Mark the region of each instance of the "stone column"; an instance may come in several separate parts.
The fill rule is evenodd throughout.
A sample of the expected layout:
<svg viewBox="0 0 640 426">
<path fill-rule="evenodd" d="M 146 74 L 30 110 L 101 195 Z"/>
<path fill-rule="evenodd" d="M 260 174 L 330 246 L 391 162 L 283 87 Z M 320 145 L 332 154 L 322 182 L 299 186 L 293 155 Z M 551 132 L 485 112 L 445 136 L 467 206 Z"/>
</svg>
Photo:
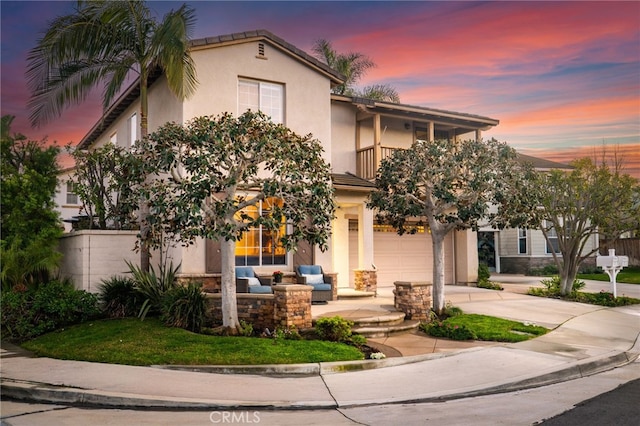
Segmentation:
<svg viewBox="0 0 640 426">
<path fill-rule="evenodd" d="M 373 292 L 377 295 L 377 271 L 373 270 L 354 270 L 354 286 L 356 290 L 360 291 Z"/>
<path fill-rule="evenodd" d="M 336 272 L 330 272 L 328 273 L 326 272 L 323 274 L 329 277 L 332 277 L 333 281 L 332 292 L 332 301 L 338 300 L 337 294 L 338 290 L 338 273 Z"/>
<path fill-rule="evenodd" d="M 294 326 L 298 329 L 312 328 L 311 299 L 312 286 L 293 284 L 291 285 L 275 285 L 272 287 L 274 292 L 274 310 L 273 315 L 275 327 L 288 327 Z"/>
<path fill-rule="evenodd" d="M 394 293 L 394 305 L 397 310 L 406 313 L 405 319 L 428 321 L 432 303 L 431 293 L 433 284 L 425 282 L 412 282 L 394 281 L 395 288 Z"/>
</svg>

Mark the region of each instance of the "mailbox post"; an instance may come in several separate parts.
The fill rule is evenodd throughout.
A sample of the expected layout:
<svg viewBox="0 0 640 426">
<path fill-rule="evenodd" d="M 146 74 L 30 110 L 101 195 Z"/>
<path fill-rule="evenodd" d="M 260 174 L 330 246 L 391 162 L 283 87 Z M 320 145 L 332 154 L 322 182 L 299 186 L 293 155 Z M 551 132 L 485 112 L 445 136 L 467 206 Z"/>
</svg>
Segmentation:
<svg viewBox="0 0 640 426">
<path fill-rule="evenodd" d="M 606 272 L 609 277 L 613 287 L 613 294 L 614 298 L 617 297 L 616 278 L 619 271 L 628 266 L 628 256 L 615 256 L 615 249 L 609 249 L 609 256 L 597 256 L 596 261 L 597 266 L 602 268 Z"/>
</svg>

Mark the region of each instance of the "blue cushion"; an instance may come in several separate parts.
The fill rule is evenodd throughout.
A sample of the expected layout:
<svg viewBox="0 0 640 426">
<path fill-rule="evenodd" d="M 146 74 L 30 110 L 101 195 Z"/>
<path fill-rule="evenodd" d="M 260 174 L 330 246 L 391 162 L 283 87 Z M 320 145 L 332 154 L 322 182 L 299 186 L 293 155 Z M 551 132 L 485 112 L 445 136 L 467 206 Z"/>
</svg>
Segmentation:
<svg viewBox="0 0 640 426">
<path fill-rule="evenodd" d="M 300 265 L 298 268 L 300 274 L 303 275 L 313 275 L 322 274 L 322 270 L 320 266 L 318 265 Z"/>
<path fill-rule="evenodd" d="M 272 291 L 270 286 L 249 286 L 249 293 L 258 294 L 270 294 L 273 292 Z"/>
<path fill-rule="evenodd" d="M 326 291 L 325 290 L 331 291 L 331 284 L 327 284 L 324 283 L 320 284 L 309 284 L 313 286 L 314 290 Z"/>
<path fill-rule="evenodd" d="M 255 277 L 255 274 L 252 267 L 236 267 L 236 277 L 239 278 L 246 278 Z"/>
</svg>

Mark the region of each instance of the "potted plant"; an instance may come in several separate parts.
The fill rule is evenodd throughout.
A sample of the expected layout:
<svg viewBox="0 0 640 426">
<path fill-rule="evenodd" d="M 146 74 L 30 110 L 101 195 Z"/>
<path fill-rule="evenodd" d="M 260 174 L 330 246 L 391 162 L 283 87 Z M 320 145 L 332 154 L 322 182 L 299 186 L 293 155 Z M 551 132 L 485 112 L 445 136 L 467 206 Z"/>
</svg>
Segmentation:
<svg viewBox="0 0 640 426">
<path fill-rule="evenodd" d="M 273 274 L 274 282 L 277 283 L 281 283 L 282 281 L 283 276 L 283 272 L 281 271 L 274 271 Z"/>
</svg>

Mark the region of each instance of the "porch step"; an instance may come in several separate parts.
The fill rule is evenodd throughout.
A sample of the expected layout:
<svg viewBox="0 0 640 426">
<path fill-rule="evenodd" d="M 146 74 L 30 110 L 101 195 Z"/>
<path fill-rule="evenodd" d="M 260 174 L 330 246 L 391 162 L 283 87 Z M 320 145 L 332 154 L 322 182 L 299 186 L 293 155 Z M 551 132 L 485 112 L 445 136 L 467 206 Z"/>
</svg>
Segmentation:
<svg viewBox="0 0 640 426">
<path fill-rule="evenodd" d="M 386 337 L 393 334 L 397 334 L 411 331 L 417 328 L 420 322 L 416 320 L 405 320 L 405 313 L 396 311 L 381 311 L 361 309 L 357 309 L 352 311 L 336 311 L 324 313 L 321 317 L 327 317 L 340 316 L 354 323 L 351 331 L 369 338 Z"/>
<path fill-rule="evenodd" d="M 352 330 L 353 332 L 364 336 L 368 338 L 374 338 L 387 337 L 394 334 L 398 334 L 408 332 L 417 329 L 420 323 L 418 320 L 406 320 L 399 324 L 393 325 L 365 326 L 366 327 L 354 327 Z"/>
<path fill-rule="evenodd" d="M 338 288 L 338 300 L 361 298 L 375 297 L 377 293 L 373 292 L 369 292 L 356 290 L 352 288 Z"/>
<path fill-rule="evenodd" d="M 354 323 L 354 327 L 358 327 L 362 328 L 367 327 L 380 327 L 400 325 L 404 322 L 405 316 L 404 312 L 382 312 L 379 314 L 371 312 L 374 315 L 364 315 L 359 317 L 349 318 Z"/>
</svg>

